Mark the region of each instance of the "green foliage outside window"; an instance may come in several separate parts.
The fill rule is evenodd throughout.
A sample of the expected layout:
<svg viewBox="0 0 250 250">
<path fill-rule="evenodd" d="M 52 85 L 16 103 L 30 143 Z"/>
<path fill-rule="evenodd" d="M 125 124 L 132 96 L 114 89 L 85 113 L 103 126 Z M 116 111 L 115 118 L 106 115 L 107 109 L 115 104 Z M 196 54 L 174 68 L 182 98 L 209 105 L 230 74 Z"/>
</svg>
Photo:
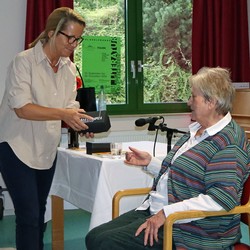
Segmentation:
<svg viewBox="0 0 250 250">
<path fill-rule="evenodd" d="M 145 95 L 145 102 L 152 103 L 186 101 L 190 95 L 190 90 L 188 84 L 188 78 L 191 74 L 191 47 L 192 5 L 190 0 L 161 1 L 157 0 L 144 0 L 144 11 L 143 16 L 144 36 L 146 41 L 144 44 L 144 60 L 147 64 L 151 65 L 150 70 L 144 71 L 144 84 L 146 91 L 144 91 Z M 156 15 L 149 15 L 153 12 Z M 155 64 L 158 66 L 151 67 Z"/>
<path fill-rule="evenodd" d="M 84 35 L 89 36 L 100 36 L 121 37 L 121 43 L 122 50 L 121 57 L 122 67 L 121 71 L 125 72 L 125 60 L 124 49 L 125 45 L 124 32 L 124 14 L 123 0 L 119 0 L 119 4 L 117 0 L 96 1 L 82 0 L 75 0 L 74 9 L 84 17 L 87 25 L 85 30 Z M 121 89 L 117 88 L 113 93 L 107 94 L 107 103 L 125 103 L 125 85 L 121 85 Z M 74 60 L 77 65 L 82 69 L 82 63 L 81 61 L 82 49 L 80 45 L 75 52 L 74 56 Z M 123 74 L 122 77 L 121 82 L 125 82 L 125 74 Z"/>
<path fill-rule="evenodd" d="M 186 102 L 190 94 L 188 83 L 188 78 L 191 74 L 191 48 L 192 4 L 192 0 L 143 0 L 143 59 L 145 64 L 150 66 L 149 70 L 144 69 L 143 79 L 144 83 L 144 103 L 161 103 Z M 121 47 L 125 48 L 124 27 L 124 0 L 75 0 L 74 8 L 86 19 L 87 26 L 84 35 L 99 36 L 120 36 L 122 39 Z M 125 97 L 125 83 L 114 93 L 108 95 L 108 102 L 112 103 L 124 103 Z M 81 68 L 81 46 L 75 51 L 74 59 L 77 65 Z M 121 72 L 125 72 L 125 55 L 124 48 L 121 54 L 122 64 Z M 122 78 L 121 82 L 125 82 L 125 73 Z"/>
</svg>

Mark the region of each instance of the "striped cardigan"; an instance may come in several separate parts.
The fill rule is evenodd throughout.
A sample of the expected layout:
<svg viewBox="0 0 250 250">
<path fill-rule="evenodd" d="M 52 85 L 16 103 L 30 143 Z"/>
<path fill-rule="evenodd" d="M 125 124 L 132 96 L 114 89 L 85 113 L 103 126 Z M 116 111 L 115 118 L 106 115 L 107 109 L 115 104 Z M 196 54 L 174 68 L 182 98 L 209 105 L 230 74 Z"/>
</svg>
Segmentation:
<svg viewBox="0 0 250 250">
<path fill-rule="evenodd" d="M 211 197 L 226 210 L 230 210 L 240 203 L 242 193 L 243 185 L 249 175 L 250 161 L 250 147 L 243 130 L 233 119 L 228 125 L 215 135 L 207 138 L 181 155 L 171 164 L 171 160 L 176 152 L 190 137 L 189 133 L 183 136 L 165 158 L 159 175 L 154 184 L 155 187 L 161 175 L 169 168 L 168 191 L 169 204 L 175 203 L 189 198 L 196 197 L 200 194 L 206 194 Z M 230 246 L 239 241 L 241 237 L 240 228 L 240 215 L 231 215 L 233 216 L 212 217 L 181 224 L 175 224 L 173 234 L 175 246 L 187 249 L 230 249 Z"/>
</svg>

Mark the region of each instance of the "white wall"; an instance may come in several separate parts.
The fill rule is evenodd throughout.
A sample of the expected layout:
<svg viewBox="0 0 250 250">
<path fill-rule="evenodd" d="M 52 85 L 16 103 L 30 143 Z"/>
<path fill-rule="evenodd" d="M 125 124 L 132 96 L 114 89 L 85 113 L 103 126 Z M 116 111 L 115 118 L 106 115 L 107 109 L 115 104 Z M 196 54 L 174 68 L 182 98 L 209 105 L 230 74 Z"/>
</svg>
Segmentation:
<svg viewBox="0 0 250 250">
<path fill-rule="evenodd" d="M 4 93 L 6 69 L 11 60 L 16 53 L 23 50 L 24 46 L 25 28 L 26 4 L 26 0 L 1 0 L 0 17 L 1 28 L 0 51 L 0 102 Z"/>
<path fill-rule="evenodd" d="M 26 6 L 26 0 L 1 0 L 0 17 L 1 28 L 0 51 L 0 103 L 4 94 L 5 84 L 5 79 L 7 66 L 15 55 L 17 53 L 24 49 L 25 26 Z M 8 193 L 4 192 L 5 200 L 5 205 L 4 203 L 5 208 L 12 210 L 13 206 L 10 198 Z M 5 187 L 5 186 L 0 175 L 0 186 Z M 6 215 L 6 209 L 5 213 Z"/>
</svg>

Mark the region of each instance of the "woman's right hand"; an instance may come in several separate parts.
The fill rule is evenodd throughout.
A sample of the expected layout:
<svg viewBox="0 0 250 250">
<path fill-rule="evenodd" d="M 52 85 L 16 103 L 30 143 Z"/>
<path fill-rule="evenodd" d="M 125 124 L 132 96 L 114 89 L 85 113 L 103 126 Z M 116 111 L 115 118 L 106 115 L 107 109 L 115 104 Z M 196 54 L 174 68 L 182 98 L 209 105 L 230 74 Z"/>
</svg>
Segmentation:
<svg viewBox="0 0 250 250">
<path fill-rule="evenodd" d="M 86 112 L 82 109 L 66 109 L 65 108 L 64 113 L 63 121 L 76 131 L 79 131 L 88 129 L 88 127 L 81 119 L 92 121 L 93 119 L 94 118 L 88 115 L 84 113 Z"/>
<path fill-rule="evenodd" d="M 130 152 L 126 152 L 125 159 L 124 161 L 126 164 L 140 166 L 147 166 L 150 162 L 152 157 L 148 152 L 142 151 L 139 150 L 132 147 L 130 147 L 128 148 L 132 151 Z"/>
</svg>

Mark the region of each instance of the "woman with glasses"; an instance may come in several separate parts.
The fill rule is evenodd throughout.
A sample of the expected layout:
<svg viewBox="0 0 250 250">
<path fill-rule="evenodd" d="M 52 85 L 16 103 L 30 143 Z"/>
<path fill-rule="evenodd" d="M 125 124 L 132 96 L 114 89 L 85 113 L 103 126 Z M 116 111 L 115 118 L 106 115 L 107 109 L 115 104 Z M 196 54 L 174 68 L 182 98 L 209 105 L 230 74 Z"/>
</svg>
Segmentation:
<svg viewBox="0 0 250 250">
<path fill-rule="evenodd" d="M 18 250 L 43 250 L 44 218 L 45 206 L 55 170 L 57 146 L 59 145 L 61 133 L 61 120 L 77 131 L 85 130 L 89 127 L 81 121 L 82 118 L 93 119 L 82 113 L 85 111 L 79 108 L 79 103 L 75 101 L 76 93 L 76 83 L 75 78 L 76 68 L 69 58 L 73 51 L 82 41 L 82 34 L 85 27 L 85 23 L 82 17 L 69 8 L 63 7 L 53 11 L 48 18 L 45 29 L 34 42 L 30 43 L 30 48 L 18 54 L 11 63 L 7 73 L 5 94 L 0 109 L 0 170 L 13 202 L 16 216 L 16 245 Z M 86 137 L 93 137 L 93 134 L 86 133 Z"/>
</svg>

